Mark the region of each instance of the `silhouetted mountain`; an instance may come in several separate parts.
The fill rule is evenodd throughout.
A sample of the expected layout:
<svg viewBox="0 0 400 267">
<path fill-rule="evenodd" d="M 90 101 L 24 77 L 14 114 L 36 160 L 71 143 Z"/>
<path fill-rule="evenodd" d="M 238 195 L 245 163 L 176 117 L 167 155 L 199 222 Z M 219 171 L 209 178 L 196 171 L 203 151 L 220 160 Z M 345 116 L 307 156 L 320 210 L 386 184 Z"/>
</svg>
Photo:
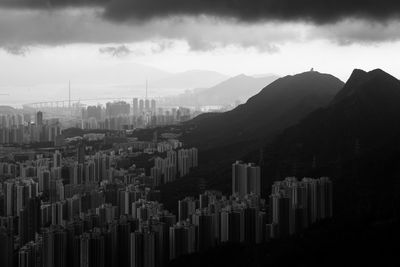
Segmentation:
<svg viewBox="0 0 400 267">
<path fill-rule="evenodd" d="M 273 75 L 257 78 L 252 77 L 242 74 L 224 81 L 210 88 L 198 89 L 188 91 L 171 99 L 171 101 L 176 105 L 202 106 L 219 105 L 223 106 L 227 105 L 231 105 L 238 101 L 241 103 L 247 101 L 248 98 L 256 94 L 263 88 L 278 78 L 279 77 Z"/>
<path fill-rule="evenodd" d="M 341 91 L 337 94 L 328 107 L 317 110 L 311 114 L 299 124 L 286 130 L 279 138 L 277 146 L 281 152 L 286 154 L 295 153 L 300 150 L 303 158 L 321 157 L 325 160 L 340 157 L 349 157 L 356 153 L 361 153 L 381 146 L 395 137 L 400 129 L 400 81 L 381 70 L 377 69 L 370 72 L 355 70 Z"/>
<path fill-rule="evenodd" d="M 252 97 L 244 104 L 229 112 L 216 114 L 207 114 L 201 115 L 187 123 L 194 126 L 191 132 L 185 135 L 185 141 L 190 144 L 198 146 L 201 150 L 220 147 L 237 143 L 250 141 L 255 142 L 263 141 L 267 139 L 287 127 L 293 125 L 317 108 L 323 107 L 331 101 L 333 97 L 343 86 L 343 82 L 331 75 L 314 72 L 307 72 L 296 75 L 283 77 L 273 82 L 260 91 L 258 94 Z"/>
<path fill-rule="evenodd" d="M 338 212 L 345 210 L 381 216 L 398 212 L 400 195 L 400 182 L 398 178 L 400 174 L 400 81 L 381 70 L 377 69 L 369 72 L 355 70 L 341 91 L 337 94 L 328 107 L 317 110 L 309 115 L 297 125 L 290 128 L 280 135 L 274 143 L 267 150 L 271 152 L 268 164 L 269 177 L 276 177 L 290 175 L 305 176 L 314 175 L 328 175 L 333 177 L 337 189 L 335 197 L 338 202 Z"/>
</svg>

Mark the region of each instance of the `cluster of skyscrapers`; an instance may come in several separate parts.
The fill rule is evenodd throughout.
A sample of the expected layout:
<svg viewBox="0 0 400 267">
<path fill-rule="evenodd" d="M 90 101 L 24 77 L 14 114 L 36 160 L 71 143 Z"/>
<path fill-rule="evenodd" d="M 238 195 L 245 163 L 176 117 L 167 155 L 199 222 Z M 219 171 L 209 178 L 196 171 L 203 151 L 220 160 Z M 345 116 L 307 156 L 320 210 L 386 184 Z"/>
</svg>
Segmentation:
<svg viewBox="0 0 400 267">
<path fill-rule="evenodd" d="M 190 169 L 198 167 L 198 152 L 197 148 L 191 148 L 189 149 L 180 149 L 176 151 L 172 150 L 166 151 L 166 156 L 164 157 L 157 156 L 154 160 L 154 167 L 151 168 L 151 175 L 155 180 L 155 184 L 158 185 L 174 181 L 178 177 L 183 177 L 190 173 Z"/>
<path fill-rule="evenodd" d="M 269 201 L 264 200 L 254 192 L 241 196 L 236 192 L 228 198 L 224 196 L 219 192 L 208 191 L 200 195 L 199 199 L 188 197 L 178 202 L 178 223 L 170 229 L 170 242 L 172 250 L 170 250 L 172 258 L 184 254 L 205 250 L 216 246 L 221 243 L 227 242 L 240 243 L 261 243 L 274 238 L 281 238 L 301 232 L 312 224 L 324 219 L 332 217 L 332 184 L 329 178 L 324 177 L 319 179 L 304 178 L 301 182 L 293 178 L 287 178 L 283 181 L 274 183 Z M 299 201 L 301 195 L 303 201 Z M 237 173 L 233 173 L 234 178 Z M 279 203 L 275 201 L 279 199 Z"/>
<path fill-rule="evenodd" d="M 0 254 L 0 262 L 10 266 L 114 266 L 119 264 L 119 258 L 127 267 L 133 261 L 146 266 L 155 266 L 155 251 L 147 256 L 143 251 L 143 256 L 133 259 L 130 250 L 118 256 L 118 245 L 110 242 L 110 238 L 116 239 L 115 234 L 122 236 L 133 231 L 132 239 L 136 240 L 135 251 L 145 248 L 148 252 L 147 239 L 149 232 L 154 244 L 156 235 L 152 231 L 158 227 L 164 232 L 164 243 L 168 242 L 168 227 L 176 222 L 175 216 L 162 209 L 162 205 L 155 201 L 159 198 L 159 192 L 153 189 L 160 183 L 161 177 L 146 176 L 146 170 L 132 165 L 125 169 L 117 166 L 117 162 L 133 156 L 146 155 L 151 158 L 166 155 L 174 155 L 174 178 L 186 175 L 190 168 L 197 166 L 197 149 L 183 149 L 180 141 L 172 138 L 177 135 L 166 133 L 164 139 L 158 142 L 156 133 L 153 141 L 149 142 L 130 139 L 125 143 L 116 143 L 111 150 L 92 150 L 92 146 L 86 147 L 87 143 L 98 142 L 92 138 L 79 138 L 71 143 L 67 143 L 58 150 L 53 148 L 40 149 L 23 152 L 21 148 L 2 154 L 0 165 L 0 247 L 5 248 Z M 99 255 L 104 255 L 103 249 L 112 246 L 112 256 L 99 260 Z M 159 266 L 167 261 L 169 252 L 156 261 Z M 120 249 L 129 248 L 132 241 L 128 236 L 128 243 L 121 245 Z M 96 243 L 96 254 L 92 253 L 92 242 Z M 165 220 L 170 224 L 155 226 Z M 166 247 L 160 246 L 156 251 L 164 251 Z M 42 125 L 40 113 L 38 123 Z"/>
<path fill-rule="evenodd" d="M 145 170 L 132 167 L 126 170 L 115 168 L 115 162 L 124 152 L 120 149 L 105 152 L 99 151 L 88 156 L 83 145 L 78 144 L 75 155 L 64 157 L 60 151 L 56 150 L 50 154 L 39 154 L 32 160 L 25 160 L 20 162 L 4 161 L 0 162 L 0 244 L 2 249 L 0 253 L 0 262 L 8 266 L 162 266 L 169 260 L 169 227 L 176 223 L 175 216 L 164 210 L 161 204 L 155 201 L 160 196 L 154 188 L 154 179 L 146 175 Z M 160 142 L 157 147 L 160 151 L 182 155 L 184 162 L 186 154 L 177 152 L 173 149 L 182 146 L 178 140 Z"/>
<path fill-rule="evenodd" d="M 46 203 L 42 203 L 38 197 L 29 198 L 29 202 L 16 217 L 9 216 L 0 218 L 0 232 L 5 238 L 0 240 L 0 244 L 9 244 L 0 253 L 0 260 L 10 266 L 162 266 L 166 261 L 163 254 L 167 248 L 161 238 L 167 233 L 168 225 L 174 223 L 175 217 L 163 209 L 158 202 L 147 200 L 152 198 L 151 194 L 138 183 L 128 185 L 121 183 L 102 182 L 97 188 L 61 201 Z M 18 247 L 18 255 L 15 254 L 14 247 Z M 137 261 L 140 265 L 135 265 Z"/>
<path fill-rule="evenodd" d="M 232 194 L 229 198 L 216 191 L 206 191 L 197 198 L 187 197 L 178 202 L 178 216 L 166 211 L 159 202 L 159 193 L 155 188 L 160 182 L 168 182 L 168 166 L 174 166 L 175 176 L 183 176 L 192 168 L 197 166 L 197 149 L 179 149 L 179 142 L 161 142 L 157 147 L 166 157 L 156 157 L 155 165 L 151 170 L 151 176 L 146 176 L 146 170 L 133 166 L 126 170 L 115 168 L 115 163 L 121 153 L 121 149 L 97 152 L 87 155 L 83 146 L 78 145 L 74 156 L 64 156 L 59 150 L 47 155 L 36 155 L 36 159 L 20 162 L 4 161 L 0 162 L 0 261 L 4 267 L 18 266 L 22 267 L 85 266 L 117 266 L 150 267 L 163 266 L 169 261 L 182 255 L 207 250 L 225 242 L 240 243 L 261 243 L 273 238 L 278 238 L 298 233 L 318 221 L 332 216 L 332 184 L 329 178 L 312 179 L 307 177 L 299 181 L 295 178 L 288 178 L 273 184 L 269 202 L 261 198 L 260 166 L 239 161 L 232 164 Z M 159 174 L 160 170 L 167 172 Z"/>
<path fill-rule="evenodd" d="M 117 131 L 126 130 L 132 130 L 139 128 L 173 125 L 190 119 L 195 115 L 191 109 L 183 107 L 157 107 L 157 102 L 153 99 L 140 99 L 134 98 L 132 103 L 123 101 L 109 102 L 104 105 L 89 106 L 80 108 L 80 115 L 65 112 L 61 114 L 46 113 L 47 119 L 44 119 L 43 112 L 39 111 L 34 113 L 34 110 L 15 110 L 12 112 L 0 113 L 0 145 L 19 145 L 46 142 L 57 142 L 57 137 L 61 136 L 61 130 L 66 128 L 73 127 L 84 129 L 103 130 L 113 130 Z"/>
<path fill-rule="evenodd" d="M 97 106 L 90 106 L 82 109 L 82 123 L 81 127 L 85 129 L 95 129 L 126 130 L 151 126 L 155 126 L 172 125 L 192 118 L 192 113 L 190 109 L 182 107 L 176 108 L 165 108 L 157 107 L 157 103 L 156 100 L 142 99 L 134 98 L 131 106 L 128 102 L 122 101 L 114 102 L 110 102 L 106 104 L 105 108 L 99 105 Z"/>
<path fill-rule="evenodd" d="M 35 123 L 32 123 L 30 114 L 24 114 L 24 116 L 20 115 L 22 114 L 4 115 L 0 116 L 0 145 L 11 144 L 16 144 L 20 145 L 24 144 L 44 142 L 53 142 L 56 140 L 57 136 L 61 135 L 61 126 L 58 120 L 56 119 L 43 120 L 43 113 L 39 111 L 36 115 Z"/>
<path fill-rule="evenodd" d="M 332 183 L 330 179 L 326 177 L 322 177 L 318 179 L 304 178 L 300 181 L 293 177 L 289 177 L 282 181 L 275 182 L 272 187 L 272 193 L 270 196 L 270 204 L 272 212 L 272 223 L 270 228 L 272 236 L 278 236 L 282 237 L 291 235 L 299 232 L 320 220 L 332 217 Z"/>
<path fill-rule="evenodd" d="M 156 102 L 153 98 L 152 100 L 146 99 L 142 99 L 134 98 L 132 102 L 132 112 L 134 116 L 141 116 L 139 115 L 146 113 L 150 113 L 148 112 L 155 114 L 156 112 Z"/>
<path fill-rule="evenodd" d="M 244 163 L 241 161 L 236 161 L 232 166 L 232 193 L 233 195 L 237 194 L 241 197 L 253 193 L 260 196 L 261 183 L 260 172 L 260 167 L 255 165 L 254 163 Z"/>
</svg>

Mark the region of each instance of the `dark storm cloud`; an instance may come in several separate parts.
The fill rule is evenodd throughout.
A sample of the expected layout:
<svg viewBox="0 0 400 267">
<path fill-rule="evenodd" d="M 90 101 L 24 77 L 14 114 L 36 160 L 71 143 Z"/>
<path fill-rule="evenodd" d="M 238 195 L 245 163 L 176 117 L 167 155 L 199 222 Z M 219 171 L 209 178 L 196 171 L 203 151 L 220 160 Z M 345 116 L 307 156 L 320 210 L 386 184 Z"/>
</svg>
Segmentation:
<svg viewBox="0 0 400 267">
<path fill-rule="evenodd" d="M 123 20 L 131 18 L 138 19 L 144 19 L 174 15 L 196 15 L 203 14 L 236 18 L 243 21 L 272 20 L 305 20 L 317 23 L 322 23 L 333 22 L 348 17 L 358 17 L 371 19 L 379 21 L 399 16 L 400 7 L 400 1 L 396 0 L 113 0 L 107 5 L 106 16 L 116 20 Z"/>
<path fill-rule="evenodd" d="M 278 44 L 298 39 L 299 29 L 289 25 L 275 25 L 255 24 L 249 25 L 231 20 L 223 20 L 206 17 L 192 17 L 151 20 L 145 23 L 114 23 L 101 18 L 101 9 L 84 8 L 78 9 L 60 9 L 49 12 L 45 12 L 38 10 L 5 10 L 0 8 L 0 47 L 19 47 L 52 46 L 75 44 L 80 43 L 103 45 L 101 53 L 113 56 L 151 54 L 161 53 L 173 47 L 177 41 L 186 41 L 191 50 L 206 51 L 231 45 L 248 48 L 254 47 L 263 52 L 276 52 Z M 152 43 L 145 52 L 132 45 L 123 47 L 124 44 L 138 43 L 148 41 Z"/>
<path fill-rule="evenodd" d="M 26 3 L 23 9 L 0 7 L 0 48 L 14 55 L 23 55 L 29 52 L 29 48 L 37 46 L 54 46 L 85 43 L 103 45 L 103 54 L 120 57 L 124 56 L 160 53 L 171 48 L 177 40 L 186 42 L 191 50 L 198 51 L 207 51 L 230 46 L 246 48 L 255 48 L 260 52 L 272 53 L 279 52 L 281 46 L 287 43 L 320 40 L 328 40 L 341 45 L 349 45 L 354 43 L 375 44 L 400 40 L 400 20 L 373 21 L 366 19 L 357 19 L 347 18 L 333 23 L 319 24 L 303 22 L 295 22 L 261 21 L 250 23 L 238 21 L 234 18 L 226 18 L 211 16 L 173 16 L 154 18 L 140 15 L 148 20 L 138 23 L 132 19 L 123 23 L 104 19 L 104 7 L 52 8 L 48 9 L 36 8 L 28 8 Z M 132 45 L 133 43 L 148 42 L 154 43 L 145 51 Z M 131 19 L 136 11 L 128 14 Z M 4 0 L 0 0 L 0 4 L 4 4 Z M 20 1 L 19 7 L 25 2 Z M 156 0 L 146 0 L 152 3 Z M 202 0 L 209 3 L 211 0 Z M 126 47 L 122 44 L 131 44 Z M 163 0 L 169 2 L 172 0 Z"/>
<path fill-rule="evenodd" d="M 43 8 L 56 7 L 77 6 L 81 6 L 106 5 L 111 0 L 0 0 L 0 4 L 1 6 L 18 8 L 18 7 L 23 8 L 36 8 L 38 9 Z"/>
<path fill-rule="evenodd" d="M 375 23 L 363 20 L 347 20 L 334 24 L 325 25 L 321 27 L 313 27 L 308 34 L 317 38 L 331 40 L 331 41 L 340 45 L 350 45 L 355 43 L 368 45 L 369 44 L 377 44 L 383 42 L 394 42 L 400 39 L 400 21 L 391 21 L 388 23 Z"/>
<path fill-rule="evenodd" d="M 92 5 L 99 5 L 105 7 L 105 16 L 110 19 L 120 21 L 132 19 L 141 20 L 178 15 L 214 15 L 218 17 L 231 17 L 242 21 L 275 20 L 304 20 L 319 23 L 335 22 L 344 18 L 364 18 L 379 21 L 398 17 L 400 12 L 400 1 L 396 0 L 0 0 L 0 4 L 4 6 L 45 8 L 50 7 Z"/>
</svg>

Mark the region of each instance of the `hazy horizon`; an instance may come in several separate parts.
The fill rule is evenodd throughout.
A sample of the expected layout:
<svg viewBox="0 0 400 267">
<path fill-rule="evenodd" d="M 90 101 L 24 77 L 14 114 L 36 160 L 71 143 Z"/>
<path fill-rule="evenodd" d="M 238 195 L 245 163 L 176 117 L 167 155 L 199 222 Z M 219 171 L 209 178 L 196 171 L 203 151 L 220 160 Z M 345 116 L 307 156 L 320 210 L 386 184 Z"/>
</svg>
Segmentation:
<svg viewBox="0 0 400 267">
<path fill-rule="evenodd" d="M 146 82 L 147 80 L 148 97 L 156 99 L 177 96 L 187 92 L 211 88 L 232 78 L 243 75 L 255 78 L 259 78 L 271 76 L 282 77 L 289 75 L 295 75 L 304 72 L 310 71 L 310 69 L 305 69 L 295 73 L 278 74 L 270 73 L 255 73 L 249 74 L 244 72 L 231 74 L 223 73 L 211 70 L 203 70 L 197 69 L 180 72 L 169 72 L 150 66 L 135 64 L 136 68 L 143 67 L 142 73 L 150 70 L 148 75 L 144 75 L 136 76 L 132 73 L 136 78 L 132 78 L 125 72 L 125 76 L 113 77 L 109 80 L 101 82 L 83 80 L 78 82 L 72 79 L 67 79 L 64 83 L 54 81 L 51 83 L 39 82 L 24 84 L 6 85 L 6 83 L 0 84 L 0 93 L 1 105 L 20 108 L 25 104 L 41 102 L 63 101 L 68 100 L 69 82 L 71 87 L 71 100 L 81 100 L 85 103 L 96 104 L 104 104 L 106 99 L 113 100 L 128 100 L 133 97 L 146 98 Z M 312 67 L 314 71 L 330 74 L 338 78 L 344 82 L 350 77 L 353 68 L 349 73 L 343 76 L 321 71 Z M 207 80 L 198 80 L 190 81 L 186 75 L 192 73 L 198 75 L 202 78 L 211 78 Z M 379 68 L 363 69 L 367 71 Z M 94 71 L 93 78 L 97 75 Z M 169 84 L 163 86 L 164 82 Z M 212 77 L 207 77 L 210 73 Z M 392 75 L 397 76 L 389 71 Z"/>
<path fill-rule="evenodd" d="M 369 70 L 380 68 L 400 78 L 400 62 L 394 58 L 400 49 L 400 23 L 396 2 L 387 2 L 381 5 L 373 5 L 369 2 L 361 5 L 338 1 L 333 5 L 322 5 L 314 1 L 301 4 L 291 3 L 280 4 L 273 0 L 265 2 L 249 3 L 241 1 L 231 5 L 221 1 L 198 3 L 190 1 L 183 5 L 180 0 L 168 2 L 162 5 L 156 0 L 148 1 L 92 1 L 92 6 L 83 1 L 56 1 L 38 2 L 34 5 L 27 0 L 15 1 L 1 0 L 0 5 L 0 79 L 1 93 L 10 95 L 0 97 L 2 104 L 15 104 L 34 102 L 41 99 L 52 100 L 52 95 L 59 97 L 67 95 L 65 88 L 70 79 L 79 91 L 72 94 L 79 99 L 91 94 L 94 86 L 98 86 L 97 96 L 126 93 L 115 89 L 120 85 L 128 86 L 143 85 L 147 78 L 151 85 L 172 73 L 178 73 L 194 70 L 214 71 L 230 77 L 243 73 L 249 75 L 268 73 L 283 76 L 304 72 L 312 68 L 323 73 L 329 73 L 345 81 L 354 68 Z M 212 86 L 225 79 L 218 79 L 204 85 L 195 82 L 191 85 L 167 87 L 156 84 L 153 92 L 160 96 L 176 94 L 187 89 Z M 55 86 L 50 93 L 49 84 Z"/>
</svg>

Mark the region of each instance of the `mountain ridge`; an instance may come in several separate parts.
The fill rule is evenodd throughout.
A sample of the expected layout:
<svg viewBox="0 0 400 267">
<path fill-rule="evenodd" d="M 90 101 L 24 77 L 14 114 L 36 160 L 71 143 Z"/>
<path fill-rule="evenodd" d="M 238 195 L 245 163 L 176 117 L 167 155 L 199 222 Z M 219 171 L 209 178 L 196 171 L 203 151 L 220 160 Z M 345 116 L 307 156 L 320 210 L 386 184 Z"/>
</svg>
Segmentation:
<svg viewBox="0 0 400 267">
<path fill-rule="evenodd" d="M 250 140 L 265 139 L 265 137 L 276 133 L 287 126 L 291 125 L 307 114 L 315 109 L 328 103 L 333 98 L 334 94 L 342 88 L 343 82 L 331 75 L 314 72 L 307 72 L 280 78 L 263 88 L 259 93 L 252 97 L 245 103 L 230 111 L 221 114 L 203 115 L 186 123 L 193 124 L 195 128 L 192 133 L 193 136 L 188 135 L 187 142 L 202 146 L 206 142 L 210 147 L 238 142 L 245 138 Z M 203 142 L 196 142 L 196 137 L 199 140 L 207 140 Z M 289 113 L 294 113 L 292 118 Z"/>
</svg>

